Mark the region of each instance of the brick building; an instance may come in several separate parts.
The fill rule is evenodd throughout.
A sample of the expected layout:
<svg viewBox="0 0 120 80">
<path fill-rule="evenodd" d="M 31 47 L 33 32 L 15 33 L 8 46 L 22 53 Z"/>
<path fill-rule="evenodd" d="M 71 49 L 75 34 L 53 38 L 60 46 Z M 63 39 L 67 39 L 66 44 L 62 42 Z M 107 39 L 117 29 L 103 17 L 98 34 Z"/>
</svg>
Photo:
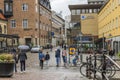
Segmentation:
<svg viewBox="0 0 120 80">
<path fill-rule="evenodd" d="M 18 35 L 20 36 L 19 43 L 20 44 L 35 45 L 39 45 L 43 46 L 46 45 L 47 42 L 48 44 L 49 36 L 50 38 L 49 34 L 51 31 L 51 9 L 49 0 L 1 0 L 0 3 L 0 7 L 4 12 L 4 14 L 8 20 L 8 34 L 13 34 Z"/>
</svg>

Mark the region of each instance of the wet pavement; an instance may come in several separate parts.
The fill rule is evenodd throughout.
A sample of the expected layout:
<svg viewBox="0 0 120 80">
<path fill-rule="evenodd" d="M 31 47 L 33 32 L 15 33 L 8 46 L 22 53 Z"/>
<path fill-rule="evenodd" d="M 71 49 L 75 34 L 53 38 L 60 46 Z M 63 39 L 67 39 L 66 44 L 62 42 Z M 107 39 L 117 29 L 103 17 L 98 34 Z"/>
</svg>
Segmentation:
<svg viewBox="0 0 120 80">
<path fill-rule="evenodd" d="M 67 68 L 63 66 L 62 60 L 61 59 L 61 63 L 60 67 L 56 67 L 55 56 L 55 52 L 54 54 L 55 50 L 54 52 L 55 48 L 52 52 L 49 50 L 44 50 L 44 54 L 45 53 L 48 51 L 50 55 L 51 58 L 49 62 L 49 66 L 48 68 L 44 62 L 44 67 L 42 71 L 39 65 L 38 53 L 32 53 L 28 52 L 27 54 L 28 58 L 26 62 L 26 72 L 21 73 L 20 70 L 20 66 L 19 68 L 20 64 L 18 62 L 17 67 L 18 72 L 17 73 L 13 73 L 15 74 L 11 77 L 6 78 L 0 77 L 0 80 L 91 80 L 89 79 L 87 78 L 82 76 L 79 71 L 79 66 L 75 67 L 72 66 L 71 68 L 71 66 L 67 67 Z M 119 74 L 120 72 L 118 72 L 114 77 L 116 78 L 114 79 L 109 79 L 112 80 L 120 80 L 119 78 Z M 90 54 L 84 54 L 83 57 L 83 62 L 85 62 L 85 59 L 87 58 L 84 58 Z M 90 79 L 92 80 L 94 79 Z"/>
<path fill-rule="evenodd" d="M 0 77 L 0 80 L 90 80 L 88 79 L 87 78 L 82 76 L 79 71 L 79 67 L 73 67 L 65 68 L 63 65 L 62 61 L 61 59 L 61 63 L 60 67 L 56 67 L 54 51 L 53 49 L 53 52 L 50 52 L 49 50 L 45 50 L 44 52 L 49 51 L 50 57 L 51 55 L 51 58 L 49 62 L 49 66 L 48 68 L 45 64 L 43 69 L 42 71 L 39 65 L 38 54 L 36 53 L 32 53 L 28 52 L 27 54 L 28 58 L 26 62 L 26 72 L 21 73 L 20 70 L 19 63 L 17 64 L 17 68 L 18 72 L 16 74 L 15 72 L 13 76 L 9 78 L 10 77 L 6 78 Z"/>
</svg>

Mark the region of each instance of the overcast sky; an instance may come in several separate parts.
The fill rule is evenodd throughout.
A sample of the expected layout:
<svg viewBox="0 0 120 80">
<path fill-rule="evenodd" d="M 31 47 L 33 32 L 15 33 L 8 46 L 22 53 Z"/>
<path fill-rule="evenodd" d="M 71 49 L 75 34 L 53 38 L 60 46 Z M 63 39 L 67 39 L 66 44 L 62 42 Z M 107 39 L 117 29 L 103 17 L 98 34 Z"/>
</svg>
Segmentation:
<svg viewBox="0 0 120 80">
<path fill-rule="evenodd" d="M 87 2 L 87 0 L 50 0 L 52 9 L 53 10 L 59 13 L 61 11 L 62 11 L 62 15 L 65 16 L 70 14 L 70 12 L 68 6 L 68 5 L 75 4 L 86 4 Z"/>
</svg>

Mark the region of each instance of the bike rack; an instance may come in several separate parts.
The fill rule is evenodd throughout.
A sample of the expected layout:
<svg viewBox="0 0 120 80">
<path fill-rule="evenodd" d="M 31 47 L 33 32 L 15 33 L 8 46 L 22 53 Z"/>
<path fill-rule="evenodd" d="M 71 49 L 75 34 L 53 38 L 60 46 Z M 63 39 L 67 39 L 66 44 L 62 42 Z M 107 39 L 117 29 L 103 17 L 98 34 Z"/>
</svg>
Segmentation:
<svg viewBox="0 0 120 80">
<path fill-rule="evenodd" d="M 119 68 L 120 71 L 120 65 L 119 65 L 111 58 L 107 55 L 105 55 L 116 67 Z"/>
</svg>

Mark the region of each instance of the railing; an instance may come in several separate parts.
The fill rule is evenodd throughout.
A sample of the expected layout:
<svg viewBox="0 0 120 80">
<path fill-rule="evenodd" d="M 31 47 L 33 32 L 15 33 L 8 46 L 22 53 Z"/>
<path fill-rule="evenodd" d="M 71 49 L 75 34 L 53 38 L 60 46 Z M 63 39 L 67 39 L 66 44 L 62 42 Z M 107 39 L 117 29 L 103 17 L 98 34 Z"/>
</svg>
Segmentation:
<svg viewBox="0 0 120 80">
<path fill-rule="evenodd" d="M 92 57 L 91 55 L 88 57 L 86 57 L 86 61 L 88 61 L 84 64 L 80 66 L 86 65 L 86 77 L 90 78 L 88 79 L 92 78 L 94 79 L 92 80 L 96 80 L 97 75 L 95 74 L 100 71 L 97 70 L 100 70 L 101 75 L 98 76 L 101 76 L 102 80 L 109 80 L 111 76 L 112 77 L 117 73 L 115 72 L 114 74 L 114 71 L 120 71 L 120 65 L 117 64 L 114 59 L 113 59 L 107 55 L 104 53 L 106 52 L 104 52 L 101 57 L 101 59 L 97 59 L 97 55 L 95 53 Z M 101 61 L 100 65 L 99 66 L 98 68 L 97 63 L 98 65 L 97 60 Z M 110 64 L 113 64 L 110 66 L 106 64 L 108 64 L 107 60 L 108 62 L 109 60 Z M 108 76 L 110 72 L 111 72 L 110 76 Z M 93 64 L 92 61 L 92 60 L 94 60 Z M 114 67 L 115 66 L 114 70 L 112 67 Z M 93 78 L 92 76 L 91 74 L 93 74 Z M 93 58 L 95 59 L 92 59 Z"/>
</svg>

